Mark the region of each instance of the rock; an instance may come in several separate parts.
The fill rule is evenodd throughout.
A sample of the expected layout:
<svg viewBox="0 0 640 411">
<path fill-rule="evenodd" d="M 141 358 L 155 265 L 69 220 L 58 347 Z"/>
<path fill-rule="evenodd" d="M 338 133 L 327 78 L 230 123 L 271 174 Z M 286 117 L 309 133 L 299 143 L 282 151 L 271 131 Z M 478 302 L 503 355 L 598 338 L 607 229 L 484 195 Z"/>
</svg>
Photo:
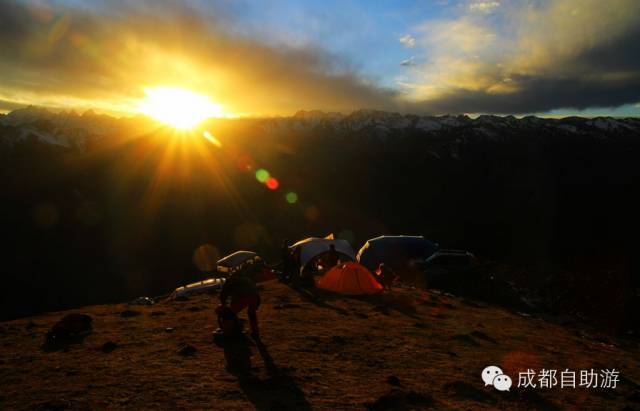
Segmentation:
<svg viewBox="0 0 640 411">
<path fill-rule="evenodd" d="M 400 384 L 400 380 L 397 376 L 393 375 L 391 375 L 386 379 L 387 384 L 395 386 L 399 386 Z"/>
<path fill-rule="evenodd" d="M 84 314 L 72 313 L 65 316 L 52 327 L 51 331 L 59 336 L 73 336 L 91 332 L 93 320 L 91 316 Z"/>
<path fill-rule="evenodd" d="M 47 333 L 42 347 L 44 351 L 54 351 L 65 348 L 68 344 L 81 342 L 84 338 L 92 332 L 92 317 L 86 314 L 71 313 L 66 315 L 51 328 Z"/>
<path fill-rule="evenodd" d="M 118 346 L 117 344 L 111 341 L 107 341 L 102 345 L 101 350 L 104 353 L 109 353 L 116 349 Z"/>
<path fill-rule="evenodd" d="M 130 302 L 130 304 L 137 305 L 152 305 L 156 302 L 151 298 L 147 297 L 139 297 Z"/>
<path fill-rule="evenodd" d="M 177 353 L 183 356 L 190 356 L 194 355 L 197 351 L 197 349 L 196 348 L 189 344 L 182 344 L 179 348 Z"/>
<path fill-rule="evenodd" d="M 141 313 L 142 312 L 127 309 L 121 312 L 120 315 L 123 318 L 128 318 L 140 315 Z"/>
<path fill-rule="evenodd" d="M 174 332 L 174 328 L 170 327 L 166 327 L 165 330 L 165 332 L 170 333 Z"/>
</svg>

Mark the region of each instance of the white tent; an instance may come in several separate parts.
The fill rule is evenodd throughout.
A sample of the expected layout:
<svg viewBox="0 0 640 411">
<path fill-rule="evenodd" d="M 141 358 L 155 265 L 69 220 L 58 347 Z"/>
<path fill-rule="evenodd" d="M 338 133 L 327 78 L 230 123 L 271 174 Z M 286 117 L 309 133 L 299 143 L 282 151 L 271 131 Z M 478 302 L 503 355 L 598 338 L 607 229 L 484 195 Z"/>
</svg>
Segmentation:
<svg viewBox="0 0 640 411">
<path fill-rule="evenodd" d="M 330 245 L 334 245 L 336 251 L 352 260 L 355 260 L 355 254 L 349 242 L 342 239 L 333 239 L 332 235 L 325 238 L 311 237 L 300 241 L 290 246 L 290 249 L 294 251 L 299 248 L 300 250 L 300 270 L 302 271 L 309 261 L 319 255 L 329 251 Z"/>
<path fill-rule="evenodd" d="M 256 253 L 251 251 L 238 251 L 217 261 L 217 271 L 220 273 L 225 273 L 233 271 L 240 267 L 249 261 L 255 263 L 263 259 Z"/>
<path fill-rule="evenodd" d="M 215 278 L 211 278 L 184 286 L 177 288 L 172 295 L 172 298 L 180 297 L 207 291 L 215 289 L 220 289 L 224 285 L 225 279 Z"/>
</svg>

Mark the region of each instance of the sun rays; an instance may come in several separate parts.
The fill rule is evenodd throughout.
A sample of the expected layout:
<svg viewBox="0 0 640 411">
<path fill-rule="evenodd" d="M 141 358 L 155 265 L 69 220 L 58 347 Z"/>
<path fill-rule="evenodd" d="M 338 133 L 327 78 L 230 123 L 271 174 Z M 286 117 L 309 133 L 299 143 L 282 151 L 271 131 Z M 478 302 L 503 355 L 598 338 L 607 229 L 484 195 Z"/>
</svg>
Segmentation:
<svg viewBox="0 0 640 411">
<path fill-rule="evenodd" d="M 158 121 L 181 130 L 189 130 L 208 118 L 225 116 L 221 105 L 213 103 L 209 98 L 186 89 L 170 87 L 155 87 L 153 88 L 145 88 L 146 97 L 141 101 L 138 107 L 138 111 L 151 117 Z"/>
</svg>

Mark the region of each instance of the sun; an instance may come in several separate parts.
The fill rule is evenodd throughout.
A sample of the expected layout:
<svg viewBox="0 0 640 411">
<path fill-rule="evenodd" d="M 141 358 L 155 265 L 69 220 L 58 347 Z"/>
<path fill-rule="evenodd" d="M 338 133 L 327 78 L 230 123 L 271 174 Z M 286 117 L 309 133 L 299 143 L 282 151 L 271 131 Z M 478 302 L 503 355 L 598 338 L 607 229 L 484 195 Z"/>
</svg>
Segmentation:
<svg viewBox="0 0 640 411">
<path fill-rule="evenodd" d="M 224 113 L 221 106 L 212 102 L 209 98 L 186 89 L 169 87 L 155 87 L 144 89 L 146 96 L 140 103 L 138 107 L 138 111 L 151 117 L 161 122 L 172 126 L 179 129 L 188 129 L 192 128 L 204 120 L 211 117 L 223 117 Z"/>
</svg>

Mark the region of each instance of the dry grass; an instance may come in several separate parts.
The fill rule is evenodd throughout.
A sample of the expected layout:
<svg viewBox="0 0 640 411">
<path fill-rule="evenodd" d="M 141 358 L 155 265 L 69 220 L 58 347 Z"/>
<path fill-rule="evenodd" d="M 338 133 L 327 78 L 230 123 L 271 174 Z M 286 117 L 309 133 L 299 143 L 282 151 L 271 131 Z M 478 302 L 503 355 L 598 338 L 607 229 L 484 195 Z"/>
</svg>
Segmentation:
<svg viewBox="0 0 640 411">
<path fill-rule="evenodd" d="M 640 372 L 637 366 L 640 352 L 637 342 L 610 339 L 512 313 L 496 307 L 473 304 L 456 297 L 417 290 L 398 290 L 382 298 L 364 299 L 308 294 L 275 282 L 266 283 L 260 312 L 263 346 L 248 340 L 216 345 L 211 334 L 216 329 L 213 311 L 214 298 L 205 294 L 182 302 L 174 301 L 150 306 L 104 305 L 72 310 L 93 316 L 93 333 L 80 342 L 59 351 L 42 351 L 43 334 L 66 313 L 51 313 L 0 324 L 0 409 L 221 409 L 225 410 L 314 409 L 424 409 L 621 409 L 626 406 L 638 407 Z M 515 387 L 507 394 L 483 385 L 479 373 L 488 364 L 497 364 L 517 382 L 517 372 L 525 368 L 584 369 L 617 368 L 623 378 L 617 389 L 583 389 L 522 390 Z M 179 351 L 186 344 L 197 349 L 192 355 L 181 355 Z M 127 309 L 141 312 L 125 318 L 119 314 Z M 101 349 L 108 341 L 116 344 L 111 351 Z"/>
</svg>

